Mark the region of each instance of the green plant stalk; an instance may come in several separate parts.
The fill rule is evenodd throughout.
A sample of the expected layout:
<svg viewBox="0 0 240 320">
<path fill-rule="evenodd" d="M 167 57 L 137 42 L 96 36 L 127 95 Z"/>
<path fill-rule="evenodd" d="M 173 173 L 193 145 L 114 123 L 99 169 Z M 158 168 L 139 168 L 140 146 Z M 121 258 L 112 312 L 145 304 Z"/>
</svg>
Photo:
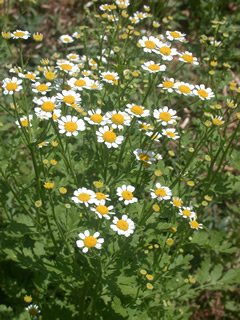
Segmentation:
<svg viewBox="0 0 240 320">
<path fill-rule="evenodd" d="M 18 197 L 16 193 L 8 181 L 7 178 L 4 173 L 1 167 L 0 166 L 0 171 L 2 175 L 4 180 L 7 184 L 9 188 L 13 194 L 15 198 L 24 211 L 32 220 L 35 224 L 35 225 L 40 227 L 41 229 L 42 227 L 42 226 L 33 216 L 25 207 Z"/>
</svg>

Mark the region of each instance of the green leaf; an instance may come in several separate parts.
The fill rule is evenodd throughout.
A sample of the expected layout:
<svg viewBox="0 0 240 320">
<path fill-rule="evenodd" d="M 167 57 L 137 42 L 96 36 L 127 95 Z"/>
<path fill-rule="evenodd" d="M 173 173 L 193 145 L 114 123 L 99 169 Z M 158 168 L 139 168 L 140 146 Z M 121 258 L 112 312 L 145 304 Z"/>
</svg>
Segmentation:
<svg viewBox="0 0 240 320">
<path fill-rule="evenodd" d="M 125 308 L 123 307 L 122 306 L 121 301 L 118 297 L 114 297 L 113 299 L 112 306 L 113 310 L 118 314 L 120 314 L 123 318 L 124 316 L 124 318 L 128 316 L 128 314 Z"/>
</svg>

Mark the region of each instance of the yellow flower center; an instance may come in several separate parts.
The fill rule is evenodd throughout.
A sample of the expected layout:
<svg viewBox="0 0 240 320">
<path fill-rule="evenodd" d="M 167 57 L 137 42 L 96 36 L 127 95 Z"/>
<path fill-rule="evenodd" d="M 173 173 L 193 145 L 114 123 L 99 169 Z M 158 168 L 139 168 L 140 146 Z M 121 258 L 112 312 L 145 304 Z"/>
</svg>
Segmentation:
<svg viewBox="0 0 240 320">
<path fill-rule="evenodd" d="M 91 89 L 97 89 L 98 87 L 98 85 L 97 84 L 93 84 L 91 87 Z"/>
<path fill-rule="evenodd" d="M 115 141 L 116 139 L 116 134 L 114 132 L 110 131 L 106 131 L 103 135 L 104 142 L 105 141 L 111 143 Z"/>
<path fill-rule="evenodd" d="M 163 81 L 163 85 L 162 83 L 163 87 L 168 88 L 172 88 L 174 86 L 174 82 L 170 81 L 165 81 L 164 83 Z"/>
<path fill-rule="evenodd" d="M 159 117 L 160 119 L 166 122 L 170 121 L 171 119 L 172 118 L 170 113 L 166 112 L 160 112 Z"/>
<path fill-rule="evenodd" d="M 39 91 L 43 91 L 41 92 L 48 90 L 49 86 L 48 88 L 48 85 L 44 84 L 41 84 L 39 85 L 35 88 Z"/>
<path fill-rule="evenodd" d="M 52 117 L 53 120 L 57 120 L 58 118 L 59 117 L 55 114 L 53 114 Z"/>
<path fill-rule="evenodd" d="M 192 91 L 191 90 L 188 86 L 184 85 L 180 85 L 182 86 L 178 86 L 180 87 L 178 88 L 180 92 L 188 94 Z"/>
<path fill-rule="evenodd" d="M 17 32 L 14 32 L 14 36 L 17 37 L 22 37 L 26 34 L 23 32 L 19 32 L 21 31 Z"/>
<path fill-rule="evenodd" d="M 182 211 L 182 214 L 185 216 L 190 217 L 191 215 L 191 211 L 186 209 Z"/>
<path fill-rule="evenodd" d="M 117 224 L 116 224 L 119 229 L 124 231 L 128 230 L 129 226 L 129 225 L 126 221 L 122 220 L 118 220 Z"/>
<path fill-rule="evenodd" d="M 80 79 L 78 81 L 77 79 L 74 83 L 75 86 L 81 87 L 86 85 L 86 82 L 84 80 Z"/>
<path fill-rule="evenodd" d="M 37 77 L 35 75 L 31 74 L 25 74 L 25 77 L 31 80 L 33 80 Z"/>
<path fill-rule="evenodd" d="M 144 124 L 140 124 L 139 127 L 139 128 L 147 131 L 148 130 L 148 126 Z"/>
<path fill-rule="evenodd" d="M 75 55 L 70 55 L 70 59 L 76 59 L 78 57 Z"/>
<path fill-rule="evenodd" d="M 142 115 L 143 113 L 143 108 L 137 105 L 135 105 L 131 108 L 131 112 L 137 115 Z"/>
<path fill-rule="evenodd" d="M 139 156 L 140 160 L 143 161 L 150 161 L 150 156 L 145 153 L 140 153 Z"/>
<path fill-rule="evenodd" d="M 22 126 L 24 127 L 28 127 L 28 120 L 26 119 L 22 121 L 21 122 Z"/>
<path fill-rule="evenodd" d="M 62 64 L 61 63 L 60 68 L 66 71 L 68 71 L 72 70 L 72 66 L 68 64 Z"/>
<path fill-rule="evenodd" d="M 160 48 L 159 51 L 160 53 L 167 56 L 171 54 L 171 49 L 169 47 L 165 46 L 164 46 Z"/>
<path fill-rule="evenodd" d="M 117 125 L 120 125 L 124 123 L 124 117 L 120 114 L 114 114 L 111 118 L 112 122 Z"/>
<path fill-rule="evenodd" d="M 98 200 L 102 200 L 102 199 L 106 200 L 106 195 L 100 192 L 97 192 L 96 195 L 96 199 Z"/>
<path fill-rule="evenodd" d="M 82 193 L 78 195 L 78 199 L 83 202 L 88 202 L 90 199 L 90 195 L 86 193 Z"/>
<path fill-rule="evenodd" d="M 167 133 L 167 136 L 172 137 L 172 138 L 176 136 L 174 132 L 169 131 L 165 132 Z"/>
<path fill-rule="evenodd" d="M 64 124 L 64 126 L 65 130 L 69 132 L 73 132 L 76 131 L 78 127 L 76 123 L 71 121 L 67 122 Z"/>
<path fill-rule="evenodd" d="M 146 48 L 150 49 L 154 49 L 156 45 L 153 41 L 148 40 L 144 42 L 146 43 L 145 44 Z"/>
<path fill-rule="evenodd" d="M 39 41 L 40 41 L 44 38 L 42 37 L 44 36 L 40 35 L 37 34 L 33 36 L 34 40 Z"/>
<path fill-rule="evenodd" d="M 122 197 L 126 200 L 130 200 L 134 197 L 133 196 L 132 192 L 131 192 L 127 190 L 122 192 Z"/>
<path fill-rule="evenodd" d="M 208 94 L 205 90 L 201 89 L 197 91 L 200 97 L 201 96 L 203 98 L 207 98 L 208 96 Z"/>
<path fill-rule="evenodd" d="M 91 61 L 90 59 L 90 63 L 95 64 L 97 64 L 97 62 L 92 59 Z"/>
<path fill-rule="evenodd" d="M 156 71 L 160 70 L 160 66 L 156 64 L 154 64 L 149 66 L 148 65 L 148 69 L 150 69 L 152 71 Z"/>
<path fill-rule="evenodd" d="M 189 63 L 193 63 L 194 61 L 193 57 L 191 55 L 185 54 L 181 57 L 181 58 L 185 61 Z"/>
<path fill-rule="evenodd" d="M 173 201 L 173 204 L 177 207 L 181 207 L 182 203 L 180 200 L 176 199 Z"/>
<path fill-rule="evenodd" d="M 89 236 L 85 238 L 84 241 L 84 245 L 88 248 L 95 247 L 97 243 L 97 239 L 96 238 L 92 236 Z"/>
<path fill-rule="evenodd" d="M 162 196 L 160 197 L 165 197 L 167 193 L 166 192 L 163 188 L 159 188 L 155 190 L 155 194 L 157 197 Z"/>
<path fill-rule="evenodd" d="M 104 79 L 113 81 L 114 79 L 115 81 L 115 76 L 110 74 L 108 74 L 104 76 Z"/>
<path fill-rule="evenodd" d="M 213 120 L 213 124 L 217 126 L 221 126 L 223 124 L 221 120 L 217 118 L 214 118 Z"/>
<path fill-rule="evenodd" d="M 34 315 L 32 316 L 36 316 L 38 314 L 38 310 L 34 307 L 32 307 L 32 308 L 28 310 L 29 314 Z"/>
<path fill-rule="evenodd" d="M 68 95 L 69 96 L 64 96 L 63 101 L 67 104 L 72 104 L 76 101 L 74 96 Z"/>
<path fill-rule="evenodd" d="M 55 79 L 55 74 L 54 73 L 49 71 L 50 72 L 46 72 L 45 74 L 45 78 L 48 80 L 50 80 L 50 81 Z"/>
<path fill-rule="evenodd" d="M 190 223 L 192 227 L 193 228 L 194 228 L 198 229 L 199 227 L 199 223 L 196 221 L 194 220 L 190 222 Z"/>
<path fill-rule="evenodd" d="M 54 110 L 55 106 L 56 105 L 52 102 L 48 101 L 49 102 L 44 102 L 41 107 L 42 110 L 46 112 L 50 112 Z"/>
<path fill-rule="evenodd" d="M 174 38 L 180 38 L 181 36 L 178 32 L 174 31 L 170 32 L 170 35 Z"/>
<path fill-rule="evenodd" d="M 144 18 L 143 14 L 139 13 L 141 14 L 137 14 L 137 16 L 139 19 Z"/>
<path fill-rule="evenodd" d="M 109 211 L 107 207 L 103 205 L 98 205 L 96 209 L 101 215 L 105 215 L 108 214 Z"/>
<path fill-rule="evenodd" d="M 18 86 L 17 83 L 10 83 L 12 82 L 8 83 L 6 86 L 6 89 L 9 91 L 13 91 L 17 89 Z"/>
<path fill-rule="evenodd" d="M 66 37 L 63 39 L 65 42 L 69 42 L 70 40 L 70 39 Z"/>
<path fill-rule="evenodd" d="M 91 120 L 96 123 L 101 123 L 103 119 L 103 117 L 99 114 L 94 114 L 90 117 L 90 121 Z"/>
</svg>

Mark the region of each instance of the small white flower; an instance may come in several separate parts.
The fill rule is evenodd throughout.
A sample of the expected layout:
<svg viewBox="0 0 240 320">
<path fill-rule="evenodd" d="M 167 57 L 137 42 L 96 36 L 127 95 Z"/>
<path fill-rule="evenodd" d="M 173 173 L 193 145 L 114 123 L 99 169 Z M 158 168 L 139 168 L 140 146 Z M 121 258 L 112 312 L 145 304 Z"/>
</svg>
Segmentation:
<svg viewBox="0 0 240 320">
<path fill-rule="evenodd" d="M 125 111 L 131 115 L 132 115 L 139 118 L 141 117 L 145 117 L 149 116 L 150 111 L 146 109 L 142 106 L 141 105 L 137 105 L 133 103 L 134 104 L 127 104 Z"/>
<path fill-rule="evenodd" d="M 155 53 L 159 55 L 160 54 L 162 59 L 168 61 L 169 61 L 173 60 L 173 56 L 174 56 L 178 54 L 177 49 L 173 48 L 170 47 L 172 46 L 168 43 L 163 42 L 159 42 L 157 46 L 153 51 Z"/>
<path fill-rule="evenodd" d="M 178 197 L 172 197 L 172 201 L 170 202 L 174 207 L 181 208 L 182 206 L 182 200 Z"/>
<path fill-rule="evenodd" d="M 69 74 L 77 73 L 79 70 L 78 66 L 67 60 L 61 59 L 63 60 L 59 60 L 58 59 L 56 68 Z"/>
<path fill-rule="evenodd" d="M 131 122 L 131 118 L 130 117 L 126 112 L 118 111 L 113 111 L 111 112 L 107 112 L 104 117 L 105 122 L 110 125 L 113 129 L 123 129 L 124 127 L 124 125 L 129 126 Z"/>
<path fill-rule="evenodd" d="M 190 218 L 190 222 L 189 223 L 191 228 L 194 229 L 198 230 L 199 229 L 203 229 L 203 225 L 198 223 L 195 218 L 191 217 Z"/>
<path fill-rule="evenodd" d="M 183 208 L 179 209 L 179 213 L 178 211 L 179 215 L 180 215 L 184 218 L 195 218 L 196 215 L 195 212 L 193 212 L 191 207 L 181 207 Z"/>
<path fill-rule="evenodd" d="M 72 104 L 80 103 L 81 102 L 81 98 L 80 94 L 72 90 L 63 90 L 62 93 L 57 93 L 57 99 L 64 102 L 66 104 L 70 106 L 72 106 Z"/>
<path fill-rule="evenodd" d="M 51 84 L 50 82 L 44 83 L 36 82 L 32 84 L 33 89 L 32 90 L 33 92 L 43 94 L 41 95 L 46 95 L 47 92 L 51 90 Z"/>
<path fill-rule="evenodd" d="M 94 192 L 93 191 L 88 189 L 84 187 L 83 187 L 74 191 L 74 197 L 70 198 L 76 203 L 82 203 L 87 207 L 91 204 L 95 203 L 96 196 Z"/>
<path fill-rule="evenodd" d="M 179 53 L 180 58 L 179 56 L 179 61 L 183 61 L 181 62 L 192 64 L 197 65 L 199 64 L 196 57 L 193 57 L 191 52 L 185 51 L 187 52 Z"/>
<path fill-rule="evenodd" d="M 61 42 L 67 44 L 67 43 L 71 43 L 75 40 L 69 35 L 64 35 L 60 36 L 60 38 Z"/>
<path fill-rule="evenodd" d="M 78 79 L 73 77 L 67 82 L 71 87 L 74 90 L 78 90 L 82 91 L 84 89 L 82 88 L 89 89 L 93 84 L 95 82 L 88 77 L 78 78 Z"/>
<path fill-rule="evenodd" d="M 205 88 L 205 85 L 203 84 L 199 84 L 201 85 L 196 85 L 194 91 L 193 89 L 193 94 L 197 96 L 202 100 L 209 100 L 215 97 L 215 96 L 211 88 Z"/>
<path fill-rule="evenodd" d="M 194 85 L 188 83 L 182 82 L 176 82 L 174 86 L 175 92 L 179 93 L 177 94 L 182 94 L 186 96 L 192 96 L 193 94 Z"/>
<path fill-rule="evenodd" d="M 172 78 L 164 78 L 164 80 L 160 85 L 159 83 L 158 87 L 164 89 L 162 90 L 166 90 L 170 93 L 174 92 L 173 91 L 174 86 L 175 84 L 175 80 Z"/>
<path fill-rule="evenodd" d="M 73 62 L 79 62 L 80 58 L 78 54 L 72 53 L 71 53 L 67 55 L 67 59 Z"/>
<path fill-rule="evenodd" d="M 159 45 L 160 45 L 160 41 L 159 39 L 152 36 L 148 37 L 144 36 L 138 41 L 139 45 L 143 48 L 144 52 L 149 53 L 153 52 L 154 49 Z"/>
<path fill-rule="evenodd" d="M 23 73 L 19 72 L 18 75 L 21 78 L 27 79 L 33 82 L 34 82 L 38 79 L 40 79 L 40 78 L 36 76 L 40 73 L 38 71 L 32 72 L 28 71 L 30 72 Z"/>
<path fill-rule="evenodd" d="M 166 66 L 164 65 L 157 64 L 153 61 L 147 61 L 149 62 L 145 62 L 142 66 L 143 69 L 151 73 L 155 73 L 164 71 L 166 70 Z"/>
<path fill-rule="evenodd" d="M 107 72 L 102 72 L 101 75 L 102 80 L 110 84 L 113 84 L 115 81 L 119 79 L 118 73 L 114 72 L 109 72 L 109 71 Z"/>
<path fill-rule="evenodd" d="M 27 116 L 24 116 L 20 118 L 20 124 L 19 121 L 15 121 L 16 125 L 20 128 L 22 127 L 24 128 L 28 128 L 28 120 L 29 118 L 29 127 L 32 127 L 31 121 L 33 117 L 34 116 L 30 115 L 29 116 L 27 119 Z"/>
<path fill-rule="evenodd" d="M 60 104 L 58 103 L 56 103 L 56 97 L 43 97 L 39 99 L 34 99 L 33 102 L 34 102 L 40 106 L 40 107 L 35 108 L 34 110 L 38 118 L 39 117 L 41 119 L 49 119 L 52 117 L 56 110 L 54 109 L 59 108 L 60 108 Z M 59 114 L 60 115 L 61 111 Z"/>
<path fill-rule="evenodd" d="M 79 132 L 80 131 L 84 131 L 85 129 L 85 124 L 83 120 L 82 119 L 78 119 L 76 116 L 72 116 L 68 115 L 66 116 L 62 116 L 61 119 L 58 119 L 59 131 L 59 133 L 66 133 L 66 136 L 77 136 Z"/>
<path fill-rule="evenodd" d="M 102 245 L 103 242 L 104 244 L 104 239 L 102 238 L 98 238 L 100 234 L 99 232 L 95 232 L 92 237 L 89 231 L 87 230 L 83 232 L 85 233 L 79 233 L 78 237 L 79 236 L 81 240 L 77 240 L 76 243 L 77 247 L 82 248 L 83 248 L 82 251 L 84 253 L 88 252 L 89 249 L 94 247 L 98 249 L 101 249 Z"/>
<path fill-rule="evenodd" d="M 22 80 L 19 79 L 15 77 L 11 78 L 13 79 L 8 78 L 4 79 L 3 82 L 3 86 L 4 92 L 2 92 L 6 95 L 8 94 L 12 95 L 15 92 L 17 92 L 21 90 L 22 88 L 21 83 L 22 85 Z"/>
<path fill-rule="evenodd" d="M 162 131 L 162 135 L 164 135 L 173 140 L 175 140 L 179 138 L 180 136 L 179 137 L 176 133 L 176 129 L 172 128 L 167 128 L 169 129 L 163 129 Z"/>
<path fill-rule="evenodd" d="M 11 34 L 11 35 L 13 39 L 25 39 L 25 40 L 29 38 L 31 36 L 30 32 L 27 31 L 17 30 L 15 31 Z"/>
<path fill-rule="evenodd" d="M 142 161 L 145 163 L 149 164 L 150 166 L 155 160 L 156 162 L 156 160 L 154 152 L 140 149 L 136 149 L 133 153 L 135 154 L 137 160 Z"/>
<path fill-rule="evenodd" d="M 106 123 L 106 122 L 101 114 L 101 109 L 96 109 L 98 110 L 90 110 L 89 109 L 88 114 L 90 117 L 84 117 L 84 120 L 88 122 L 89 124 L 96 125 L 105 125 Z"/>
<path fill-rule="evenodd" d="M 185 40 L 185 38 L 186 34 L 184 34 L 178 31 L 166 31 L 166 33 L 167 39 L 171 41 L 176 40 L 182 42 L 186 41 Z"/>
<path fill-rule="evenodd" d="M 163 126 L 167 126 L 166 125 L 175 123 L 177 117 L 175 116 L 176 112 L 175 110 L 171 109 L 170 109 L 166 106 L 165 106 L 161 109 L 157 110 L 155 109 L 153 113 L 153 115 L 156 120 L 161 122 Z"/>
<path fill-rule="evenodd" d="M 154 192 L 151 192 L 151 196 L 153 199 L 157 198 L 159 200 L 169 200 L 171 198 L 172 194 L 171 190 L 167 187 L 163 186 L 162 187 L 160 183 L 157 183 L 156 186 L 157 189 L 156 190 L 152 189 L 150 190 Z"/>
<path fill-rule="evenodd" d="M 127 237 L 131 235 L 134 232 L 135 226 L 133 221 L 126 216 L 128 215 L 123 215 L 121 219 L 119 219 L 116 217 L 113 218 L 113 223 L 110 227 L 119 234 L 117 235 L 123 235 Z"/>
<path fill-rule="evenodd" d="M 105 201 L 103 200 L 96 206 L 98 207 L 93 208 L 92 206 L 91 210 L 95 212 L 100 219 L 104 218 L 103 217 L 108 220 L 110 220 L 110 218 L 109 214 L 112 215 L 116 214 L 115 213 L 110 211 L 113 209 L 113 206 L 105 206 Z"/>
<path fill-rule="evenodd" d="M 122 185 L 122 186 L 117 188 L 117 195 L 119 196 L 119 200 L 122 201 L 124 201 L 125 206 L 126 205 L 137 202 L 139 200 L 133 196 L 133 193 L 135 189 L 136 188 L 130 185 L 126 186 L 127 185 Z"/>
<path fill-rule="evenodd" d="M 124 138 L 123 136 L 118 136 L 107 126 L 105 126 L 98 129 L 100 130 L 96 132 L 97 136 L 97 141 L 101 143 L 103 142 L 106 144 L 107 148 L 117 148 L 122 142 Z"/>
</svg>

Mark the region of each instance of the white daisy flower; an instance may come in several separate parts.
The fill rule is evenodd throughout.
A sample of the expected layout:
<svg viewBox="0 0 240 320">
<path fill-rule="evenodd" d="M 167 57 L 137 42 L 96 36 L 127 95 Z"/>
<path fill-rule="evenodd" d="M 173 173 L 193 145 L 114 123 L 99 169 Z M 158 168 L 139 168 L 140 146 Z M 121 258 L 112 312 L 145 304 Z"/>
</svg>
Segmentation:
<svg viewBox="0 0 240 320">
<path fill-rule="evenodd" d="M 141 67 L 145 70 L 151 73 L 156 73 L 161 71 L 165 71 L 166 70 L 166 66 L 164 65 L 157 64 L 153 61 L 147 61 L 149 62 L 145 62 Z"/>
<path fill-rule="evenodd" d="M 181 53 L 179 53 L 179 61 L 181 61 L 185 63 L 196 65 L 198 65 L 199 64 L 196 57 L 193 57 L 191 52 L 185 51 L 187 52 Z"/>
<path fill-rule="evenodd" d="M 103 4 L 101 5 L 100 5 L 99 9 L 102 11 L 111 11 L 110 5 L 108 4 Z"/>
<path fill-rule="evenodd" d="M 139 20 L 136 16 L 131 17 L 133 16 L 130 16 L 129 19 L 131 23 L 136 24 L 140 22 L 140 18 Z"/>
<path fill-rule="evenodd" d="M 171 48 L 171 45 L 169 43 L 159 42 L 157 46 L 153 51 L 154 53 L 159 54 L 160 54 L 162 59 L 168 61 L 169 61 L 173 60 L 173 56 L 178 55 L 177 49 L 175 48 Z"/>
<path fill-rule="evenodd" d="M 34 82 L 38 79 L 39 79 L 41 78 L 36 76 L 40 73 L 37 71 L 31 72 L 29 71 L 25 73 L 18 73 L 18 76 L 21 78 L 27 79 L 33 82 Z"/>
<path fill-rule="evenodd" d="M 63 90 L 62 93 L 57 93 L 57 97 L 56 98 L 61 101 L 62 101 L 69 106 L 72 106 L 72 104 L 79 103 L 81 102 L 81 99 L 80 94 L 72 90 Z"/>
<path fill-rule="evenodd" d="M 176 40 L 182 42 L 186 41 L 185 40 L 185 38 L 186 34 L 184 34 L 178 31 L 166 31 L 166 35 L 167 39 L 171 41 Z"/>
<path fill-rule="evenodd" d="M 157 189 L 156 190 L 152 189 L 150 190 L 154 192 L 151 192 L 151 196 L 154 200 L 156 198 L 161 201 L 162 200 L 169 200 L 171 198 L 172 194 L 171 190 L 167 187 L 163 186 L 162 187 L 160 183 L 157 183 L 156 186 Z"/>
<path fill-rule="evenodd" d="M 110 220 L 110 218 L 109 214 L 112 215 L 116 214 L 115 213 L 110 211 L 113 209 L 113 206 L 105 206 L 105 202 L 104 200 L 95 208 L 91 207 L 90 209 L 95 212 L 100 219 L 104 218 L 103 217 L 108 220 Z"/>
<path fill-rule="evenodd" d="M 33 87 L 32 91 L 36 93 L 39 93 L 43 95 L 47 95 L 45 94 L 51 90 L 50 86 L 51 88 L 51 82 L 43 83 L 41 84 L 40 82 L 36 82 L 32 84 L 32 89 Z"/>
<path fill-rule="evenodd" d="M 60 35 L 60 40 L 62 43 L 66 43 L 65 44 L 74 42 L 74 39 L 69 35 L 63 35 L 61 37 Z"/>
<path fill-rule="evenodd" d="M 130 117 L 126 112 L 118 111 L 114 111 L 110 112 L 107 112 L 104 117 L 105 122 L 108 124 L 110 124 L 113 129 L 123 129 L 124 127 L 124 125 L 129 126 L 131 122 L 131 118 Z"/>
<path fill-rule="evenodd" d="M 194 85 L 187 83 L 180 81 L 182 82 L 176 82 L 174 86 L 175 92 L 179 93 L 177 94 L 182 94 L 186 96 L 192 96 L 193 94 Z"/>
<path fill-rule="evenodd" d="M 125 9 L 130 5 L 130 1 L 128 0 L 116 0 L 115 2 L 119 8 L 124 9 Z"/>
<path fill-rule="evenodd" d="M 66 116 L 62 116 L 61 119 L 58 119 L 59 131 L 59 133 L 66 133 L 66 136 L 77 136 L 79 132 L 80 131 L 84 131 L 85 129 L 85 124 L 83 120 L 81 119 L 79 119 L 75 116 L 68 115 Z"/>
<path fill-rule="evenodd" d="M 63 71 L 71 75 L 71 74 L 79 72 L 79 70 L 78 66 L 71 62 L 67 60 L 59 60 L 58 59 L 56 68 L 61 70 L 62 71 Z"/>
<path fill-rule="evenodd" d="M 87 230 L 83 232 L 85 233 L 79 233 L 78 237 L 79 236 L 81 240 L 77 240 L 76 243 L 77 247 L 82 248 L 83 248 L 82 251 L 83 253 L 87 253 L 89 249 L 94 247 L 98 249 L 101 249 L 103 242 L 104 244 L 104 239 L 102 238 L 98 238 L 100 234 L 99 232 L 95 232 L 92 237 L 89 231 Z"/>
<path fill-rule="evenodd" d="M 96 198 L 94 202 L 96 205 L 105 204 L 107 200 L 108 201 L 111 201 L 111 199 L 110 199 L 108 194 L 105 194 L 101 192 L 96 192 L 95 195 Z"/>
<path fill-rule="evenodd" d="M 24 116 L 20 118 L 20 124 L 19 121 L 15 121 L 15 122 L 18 127 L 19 128 L 23 127 L 24 128 L 28 128 L 28 120 L 29 118 L 29 127 L 32 127 L 31 121 L 33 117 L 34 116 L 30 115 L 29 116 L 27 119 L 27 116 Z"/>
<path fill-rule="evenodd" d="M 122 142 L 124 138 L 123 136 L 117 136 L 108 126 L 104 126 L 104 127 L 99 128 L 99 131 L 96 131 L 97 137 L 97 141 L 101 143 L 103 142 L 106 144 L 107 148 L 117 148 Z"/>
<path fill-rule="evenodd" d="M 74 78 L 72 78 L 67 82 L 71 87 L 73 90 L 77 90 L 82 91 L 84 87 L 86 89 L 87 89 L 92 85 L 94 81 L 92 80 L 88 77 L 78 78 L 79 79 L 72 77 Z"/>
<path fill-rule="evenodd" d="M 98 81 L 93 81 L 90 86 L 86 87 L 86 89 L 93 90 L 102 90 L 103 88 L 103 84 L 102 84 Z"/>
<path fill-rule="evenodd" d="M 218 47 L 222 45 L 222 42 L 221 41 L 211 40 L 210 43 L 212 46 Z"/>
<path fill-rule="evenodd" d="M 5 95 L 9 94 L 11 95 L 15 92 L 17 92 L 21 90 L 22 88 L 21 83 L 22 85 L 22 80 L 19 79 L 15 77 L 11 78 L 13 79 L 8 78 L 4 79 L 3 82 L 3 86 L 2 86 L 4 90 L 3 93 Z"/>
<path fill-rule="evenodd" d="M 175 80 L 172 78 L 164 78 L 164 81 L 156 87 L 162 88 L 164 90 L 169 91 L 167 92 L 171 93 L 175 90 L 173 90 L 175 84 Z"/>
<path fill-rule="evenodd" d="M 146 132 L 146 136 L 147 134 L 150 138 L 151 136 L 151 140 L 155 140 L 156 142 L 160 142 L 159 141 L 162 136 L 160 133 Z"/>
<path fill-rule="evenodd" d="M 12 38 L 15 39 L 25 39 L 25 40 L 29 38 L 31 36 L 30 32 L 27 31 L 17 30 L 12 33 L 11 34 Z"/>
<path fill-rule="evenodd" d="M 61 115 L 62 110 L 60 109 L 56 109 L 53 111 L 52 118 L 55 123 Z"/>
<path fill-rule="evenodd" d="M 85 119 L 89 124 L 96 125 L 105 125 L 106 123 L 106 122 L 101 114 L 101 109 L 96 109 L 98 110 L 90 110 L 89 109 L 88 114 L 90 117 L 84 117 L 84 121 Z"/>
<path fill-rule="evenodd" d="M 146 131 L 151 131 L 155 128 L 150 124 L 146 123 L 139 120 L 138 119 L 137 124 L 139 131 L 143 131 L 148 132 Z"/>
<path fill-rule="evenodd" d="M 137 160 L 142 161 L 145 163 L 150 164 L 152 164 L 155 160 L 156 162 L 155 154 L 154 152 L 140 149 L 135 149 L 137 150 L 133 151 L 134 155 L 135 155 Z"/>
<path fill-rule="evenodd" d="M 79 55 L 74 53 L 71 53 L 67 55 L 67 59 L 73 62 L 79 62 L 80 58 L 80 56 Z"/>
<path fill-rule="evenodd" d="M 52 117 L 54 112 L 56 108 L 60 108 L 60 104 L 58 103 L 56 103 L 56 97 L 43 97 L 39 99 L 34 99 L 33 102 L 34 102 L 40 106 L 40 107 L 35 108 L 34 110 L 38 118 L 39 117 L 41 119 L 49 119 Z"/>
<path fill-rule="evenodd" d="M 212 116 L 214 115 L 211 116 L 213 124 L 216 126 L 222 126 L 224 124 L 223 117 L 219 116 Z"/>
<path fill-rule="evenodd" d="M 95 203 L 96 197 L 95 193 L 91 190 L 88 189 L 84 187 L 83 187 L 74 191 L 74 197 L 70 198 L 76 203 L 80 203 L 83 204 L 87 207 L 91 204 Z"/>
<path fill-rule="evenodd" d="M 191 228 L 194 229 L 198 230 L 199 229 L 203 229 L 203 225 L 198 223 L 195 218 L 191 217 L 190 218 L 190 222 L 189 223 Z"/>
<path fill-rule="evenodd" d="M 113 82 L 119 79 L 118 73 L 114 72 L 109 72 L 110 71 L 106 72 L 102 72 L 100 76 L 101 76 L 102 80 L 110 84 L 113 84 Z"/>
<path fill-rule="evenodd" d="M 205 85 L 203 84 L 199 84 L 201 85 L 196 85 L 194 91 L 193 89 L 193 94 L 197 96 L 202 100 L 209 100 L 215 97 L 215 96 L 211 88 L 205 88 Z"/>
<path fill-rule="evenodd" d="M 153 52 L 154 49 L 160 44 L 160 40 L 159 39 L 152 36 L 148 37 L 144 36 L 138 41 L 139 45 L 143 48 L 144 52 L 149 53 Z"/>
<path fill-rule="evenodd" d="M 181 207 L 183 208 L 179 209 L 179 213 L 178 211 L 179 215 L 180 215 L 184 218 L 194 218 L 196 215 L 196 213 L 192 211 L 192 208 L 190 207 Z"/>
<path fill-rule="evenodd" d="M 176 129 L 172 128 L 167 128 L 169 129 L 163 129 L 162 131 L 162 135 L 164 135 L 173 140 L 179 139 L 180 135 L 179 137 L 176 133 Z"/>
<path fill-rule="evenodd" d="M 134 104 L 127 104 L 125 111 L 130 114 L 134 116 L 139 118 L 141 117 L 145 117 L 149 116 L 150 111 L 146 109 L 142 106 L 141 105 L 137 105 L 133 103 Z"/>
<path fill-rule="evenodd" d="M 48 146 L 49 144 L 49 142 L 48 141 L 44 141 L 38 144 L 38 148 L 42 148 Z"/>
<path fill-rule="evenodd" d="M 133 193 L 135 189 L 136 188 L 130 185 L 126 186 L 127 185 L 122 185 L 122 186 L 117 188 L 117 195 L 119 196 L 119 200 L 122 201 L 124 201 L 125 206 L 126 205 L 137 202 L 138 200 L 137 198 L 133 196 Z"/>
<path fill-rule="evenodd" d="M 174 207 L 181 208 L 182 206 L 182 200 L 178 197 L 172 197 L 172 201 L 170 202 Z"/>
<path fill-rule="evenodd" d="M 133 221 L 126 216 L 128 215 L 123 215 L 121 219 L 119 219 L 116 217 L 113 218 L 113 223 L 110 227 L 119 234 L 117 235 L 123 235 L 127 237 L 131 235 L 134 232 L 135 226 Z"/>
<path fill-rule="evenodd" d="M 156 120 L 161 122 L 163 126 L 167 126 L 166 125 L 175 123 L 177 116 L 175 116 L 176 112 L 175 110 L 171 109 L 170 109 L 166 106 L 165 106 L 161 109 L 157 110 L 155 109 L 153 113 L 153 115 Z"/>
<path fill-rule="evenodd" d="M 140 20 L 142 20 L 148 17 L 148 14 L 146 12 L 142 12 L 136 11 L 134 14 L 134 16 L 138 18 Z"/>
</svg>

